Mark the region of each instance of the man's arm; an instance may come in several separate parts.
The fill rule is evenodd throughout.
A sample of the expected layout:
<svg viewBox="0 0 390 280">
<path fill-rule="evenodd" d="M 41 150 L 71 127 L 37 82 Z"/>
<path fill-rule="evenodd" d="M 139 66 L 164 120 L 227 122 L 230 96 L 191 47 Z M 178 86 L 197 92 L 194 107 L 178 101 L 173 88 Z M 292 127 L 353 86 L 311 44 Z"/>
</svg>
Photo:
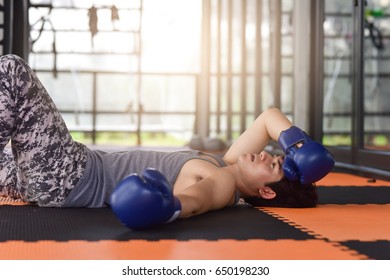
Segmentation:
<svg viewBox="0 0 390 280">
<path fill-rule="evenodd" d="M 233 204 L 235 196 L 235 180 L 234 176 L 222 168 L 217 168 L 212 175 L 197 182 L 183 189 L 177 190 L 172 193 L 171 187 L 163 174 L 154 169 L 145 169 L 141 175 L 131 174 L 123 179 L 114 190 L 111 195 L 110 204 L 113 211 L 122 223 L 134 230 L 146 228 L 171 222 L 178 218 L 185 218 L 204 213 L 213 210 L 220 209 Z"/>
<path fill-rule="evenodd" d="M 180 200 L 182 207 L 179 218 L 186 218 L 208 212 L 208 211 L 220 209 L 233 204 L 235 197 L 235 179 L 233 175 L 221 168 L 215 171 L 212 175 L 180 191 L 173 194 Z"/>
<path fill-rule="evenodd" d="M 230 164 L 237 162 L 238 157 L 243 154 L 254 153 L 258 153 L 262 151 L 271 139 L 277 141 L 281 132 L 291 127 L 292 124 L 288 118 L 277 108 L 271 108 L 264 111 L 245 132 L 241 134 L 237 140 L 232 145 L 226 153 L 224 157 L 224 161 Z"/>
</svg>

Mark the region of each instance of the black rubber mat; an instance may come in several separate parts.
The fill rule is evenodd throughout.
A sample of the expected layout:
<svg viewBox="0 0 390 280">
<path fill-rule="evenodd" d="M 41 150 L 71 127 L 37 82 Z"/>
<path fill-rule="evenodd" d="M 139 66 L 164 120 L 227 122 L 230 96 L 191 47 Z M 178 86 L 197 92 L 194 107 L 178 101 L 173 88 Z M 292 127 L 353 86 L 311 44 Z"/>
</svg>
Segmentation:
<svg viewBox="0 0 390 280">
<path fill-rule="evenodd" d="M 255 208 L 248 205 L 233 207 L 141 231 L 131 231 L 120 223 L 109 208 L 101 209 L 73 208 L 44 208 L 28 205 L 12 204 L 12 201 L 3 201 L 0 207 L 0 257 L 15 259 L 52 259 L 63 258 L 64 254 L 70 259 L 94 258 L 98 254 L 101 258 L 120 259 L 138 258 L 140 254 L 147 259 L 170 258 L 188 259 L 193 258 L 209 259 L 215 257 L 224 259 L 230 251 L 243 253 L 241 258 L 278 259 L 371 259 L 390 260 L 390 223 L 388 217 L 390 206 L 390 183 L 386 181 L 371 181 L 360 177 L 334 173 L 329 175 L 329 180 L 318 186 L 319 206 L 315 208 L 300 209 L 288 208 L 266 207 Z M 151 250 L 145 254 L 145 246 Z M 91 256 L 90 249 L 94 252 Z"/>
<path fill-rule="evenodd" d="M 390 241 L 385 240 L 373 241 L 361 241 L 353 240 L 355 241 L 339 242 L 342 244 L 350 248 L 366 255 L 373 259 L 380 260 L 390 260 Z"/>
<path fill-rule="evenodd" d="M 11 240 L 33 241 L 46 240 L 64 241 L 75 240 L 95 241 L 100 240 L 118 240 L 122 241 L 138 239 L 149 240 L 159 240 L 166 239 L 183 240 L 198 239 L 211 240 L 228 239 L 243 240 L 252 239 L 279 240 L 283 239 L 300 240 L 314 239 L 313 237 L 290 225 L 252 207 L 244 205 L 212 212 L 185 220 L 178 220 L 173 223 L 140 231 L 131 231 L 119 222 L 109 208 L 94 209 L 80 208 L 42 208 L 28 205 L 24 206 L 13 206 L 5 205 L 0 207 L 0 242 Z"/>
<path fill-rule="evenodd" d="M 346 187 L 344 186 L 323 187 L 319 186 L 321 187 L 317 187 L 319 199 L 319 204 L 338 204 L 342 205 L 347 204 L 390 204 L 390 187 L 372 186 L 363 187 L 361 186 L 357 187 L 351 186 Z"/>
</svg>

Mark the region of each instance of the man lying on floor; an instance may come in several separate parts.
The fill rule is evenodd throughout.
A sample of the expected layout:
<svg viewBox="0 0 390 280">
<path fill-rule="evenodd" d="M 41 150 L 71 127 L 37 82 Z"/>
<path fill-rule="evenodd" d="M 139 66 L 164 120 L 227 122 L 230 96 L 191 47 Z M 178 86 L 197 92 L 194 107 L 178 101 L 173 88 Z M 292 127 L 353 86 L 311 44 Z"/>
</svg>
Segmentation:
<svg viewBox="0 0 390 280">
<path fill-rule="evenodd" d="M 322 145 L 310 139 L 308 135 L 294 125 L 275 107 L 264 111 L 244 133 L 239 137 L 222 158 L 197 151 L 187 151 L 168 153 L 149 151 L 129 151 L 118 153 L 109 153 L 89 149 L 84 145 L 72 140 L 64 121 L 44 87 L 24 60 L 14 55 L 5 55 L 0 58 L 0 194 L 16 198 L 45 207 L 105 207 L 110 206 L 121 221 L 132 229 L 144 228 L 234 205 L 242 198 L 256 205 L 269 205 L 285 207 L 314 207 L 318 201 L 314 183 L 330 172 L 334 165 L 334 158 Z M 286 156 L 273 156 L 266 152 L 262 151 L 271 139 L 278 141 Z M 12 155 L 5 153 L 4 148 L 11 141 Z"/>
</svg>

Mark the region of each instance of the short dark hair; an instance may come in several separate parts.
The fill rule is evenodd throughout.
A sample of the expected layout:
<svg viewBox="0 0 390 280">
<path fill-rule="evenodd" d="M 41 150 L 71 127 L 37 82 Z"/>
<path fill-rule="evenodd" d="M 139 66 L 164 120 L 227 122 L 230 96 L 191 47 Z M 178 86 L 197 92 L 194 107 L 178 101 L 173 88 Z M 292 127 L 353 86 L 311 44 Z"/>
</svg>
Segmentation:
<svg viewBox="0 0 390 280">
<path fill-rule="evenodd" d="M 314 207 L 317 205 L 318 199 L 317 190 L 315 184 L 303 184 L 298 181 L 291 181 L 284 177 L 281 180 L 273 183 L 267 184 L 276 194 L 276 197 L 272 199 L 266 199 L 259 197 L 251 197 L 245 198 L 246 202 L 254 206 L 270 206 L 274 207 L 297 208 L 305 208 Z"/>
</svg>

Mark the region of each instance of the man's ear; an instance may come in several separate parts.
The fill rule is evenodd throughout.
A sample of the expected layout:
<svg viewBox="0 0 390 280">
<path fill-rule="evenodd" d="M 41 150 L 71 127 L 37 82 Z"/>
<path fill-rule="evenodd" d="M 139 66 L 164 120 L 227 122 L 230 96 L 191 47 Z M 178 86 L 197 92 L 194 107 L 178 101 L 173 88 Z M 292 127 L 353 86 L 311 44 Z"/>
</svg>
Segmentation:
<svg viewBox="0 0 390 280">
<path fill-rule="evenodd" d="M 267 199 L 272 199 L 276 197 L 276 193 L 272 190 L 273 189 L 267 186 L 263 186 L 259 189 L 259 193 L 262 198 Z"/>
</svg>

